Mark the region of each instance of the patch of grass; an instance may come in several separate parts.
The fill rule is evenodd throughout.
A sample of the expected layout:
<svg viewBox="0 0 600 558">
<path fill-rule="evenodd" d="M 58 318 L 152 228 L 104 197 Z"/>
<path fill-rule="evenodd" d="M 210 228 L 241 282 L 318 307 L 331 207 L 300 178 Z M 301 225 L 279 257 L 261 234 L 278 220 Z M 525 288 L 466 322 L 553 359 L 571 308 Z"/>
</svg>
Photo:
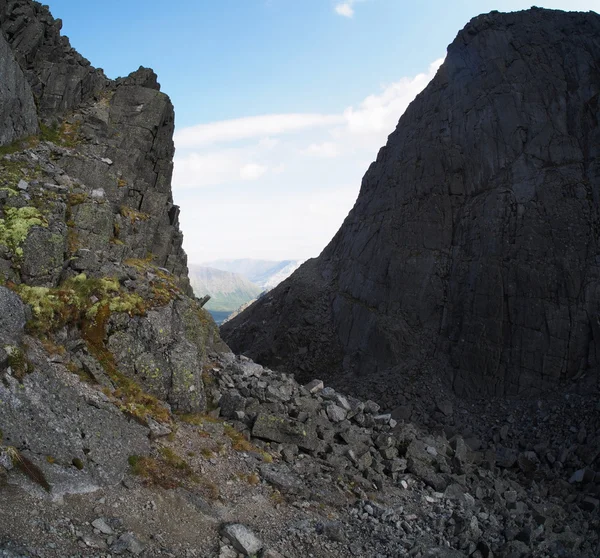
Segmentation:
<svg viewBox="0 0 600 558">
<path fill-rule="evenodd" d="M 41 169 L 38 164 L 32 169 L 29 162 L 11 158 L 0 158 L 0 188 L 8 191 L 11 196 L 19 194 L 15 189 L 18 183 L 21 179 L 30 180 L 41 177 Z"/>
<path fill-rule="evenodd" d="M 28 137 L 19 139 L 14 141 L 8 145 L 0 146 L 0 157 L 18 152 L 37 146 L 39 143 L 39 138 L 36 136 L 30 136 Z"/>
<path fill-rule="evenodd" d="M 215 457 L 215 453 L 211 450 L 208 448 L 202 448 L 201 451 L 202 456 L 207 459 L 210 459 Z"/>
<path fill-rule="evenodd" d="M 141 221 L 147 221 L 151 216 L 146 213 L 138 211 L 128 206 L 121 206 L 120 211 L 121 216 L 130 220 L 131 224 Z"/>
<path fill-rule="evenodd" d="M 60 345 L 56 344 L 53 340 L 48 337 L 42 337 L 40 340 L 44 348 L 48 354 L 62 356 L 66 354 L 66 349 L 64 345 Z"/>
<path fill-rule="evenodd" d="M 21 382 L 27 374 L 33 372 L 33 366 L 26 357 L 25 353 L 21 348 L 13 346 L 7 346 L 5 349 L 8 355 L 8 364 L 12 371 L 12 376 Z"/>
<path fill-rule="evenodd" d="M 161 455 L 164 460 L 168 465 L 177 469 L 191 473 L 191 468 L 187 462 L 173 451 L 170 447 L 162 447 L 159 451 Z"/>
<path fill-rule="evenodd" d="M 239 475 L 239 479 L 246 482 L 251 485 L 257 485 L 260 483 L 260 479 L 259 475 L 255 472 L 254 472 L 247 474 L 243 474 L 243 473 Z"/>
<path fill-rule="evenodd" d="M 50 125 L 46 125 L 45 123 L 40 123 L 40 138 L 41 140 L 50 142 L 60 146 L 74 148 L 79 142 L 79 132 L 81 124 L 80 122 L 70 122 L 64 121 L 61 125 L 55 122 Z"/>
<path fill-rule="evenodd" d="M 86 192 L 73 192 L 68 195 L 67 200 L 68 206 L 72 207 L 83 204 L 87 200 L 88 196 Z"/>
<path fill-rule="evenodd" d="M 244 452 L 251 452 L 260 454 L 265 462 L 270 463 L 273 461 L 272 455 L 258 448 L 245 438 L 245 436 L 229 424 L 225 423 L 224 428 L 225 435 L 229 437 L 232 443 L 232 447 L 235 451 Z"/>
<path fill-rule="evenodd" d="M 33 463 L 14 447 L 10 446 L 6 446 L 1 449 L 6 451 L 14 466 L 20 470 L 34 482 L 38 484 L 47 491 L 50 491 L 50 486 L 44 474 L 39 467 L 38 467 Z"/>
<path fill-rule="evenodd" d="M 157 458 L 146 456 L 141 456 L 133 455 L 127 458 L 133 474 L 141 477 L 146 485 L 150 486 L 156 485 L 166 489 L 174 489 L 191 480 L 192 475 L 192 471 L 189 465 L 181 466 L 181 462 L 171 456 Z M 165 448 L 161 448 L 161 452 Z"/>
</svg>

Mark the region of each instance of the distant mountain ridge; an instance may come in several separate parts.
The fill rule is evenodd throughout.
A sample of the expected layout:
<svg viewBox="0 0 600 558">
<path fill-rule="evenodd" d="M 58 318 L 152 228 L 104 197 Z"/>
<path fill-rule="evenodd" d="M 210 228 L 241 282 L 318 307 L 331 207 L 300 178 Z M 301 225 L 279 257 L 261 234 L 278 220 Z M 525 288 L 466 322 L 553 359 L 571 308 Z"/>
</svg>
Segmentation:
<svg viewBox="0 0 600 558">
<path fill-rule="evenodd" d="M 260 286 L 256 285 L 243 276 L 239 274 L 210 267 L 197 265 L 189 265 L 189 272 L 190 282 L 196 296 L 201 297 L 207 294 L 211 296 L 211 300 L 205 305 L 207 310 L 218 312 L 233 312 L 248 301 L 256 298 L 263 290 Z"/>
<path fill-rule="evenodd" d="M 294 272 L 303 262 L 303 260 L 287 260 L 277 261 L 245 258 L 243 259 L 221 259 L 203 263 L 202 265 L 205 266 L 239 274 L 244 276 L 250 281 L 260 286 L 265 290 L 270 290 Z"/>
</svg>

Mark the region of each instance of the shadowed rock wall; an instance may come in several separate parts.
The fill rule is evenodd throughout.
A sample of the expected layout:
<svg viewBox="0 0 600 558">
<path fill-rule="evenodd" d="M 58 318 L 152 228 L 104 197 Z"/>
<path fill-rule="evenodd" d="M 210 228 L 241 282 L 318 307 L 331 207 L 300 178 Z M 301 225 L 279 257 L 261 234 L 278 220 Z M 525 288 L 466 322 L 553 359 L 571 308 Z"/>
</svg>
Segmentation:
<svg viewBox="0 0 600 558">
<path fill-rule="evenodd" d="M 369 375 L 382 374 L 393 366 L 429 362 L 442 371 L 459 394 L 510 394 L 535 392 L 588 372 L 597 374 L 600 361 L 600 127 L 597 119 L 600 90 L 600 15 L 535 9 L 511 14 L 492 13 L 474 18 L 449 46 L 446 60 L 430 84 L 409 107 L 364 177 L 358 200 L 337 235 L 319 257 L 221 329 L 231 347 L 263 363 L 328 378 L 357 373 L 368 391 Z M 404 381 L 400 375 L 390 375 L 390 385 Z"/>
</svg>

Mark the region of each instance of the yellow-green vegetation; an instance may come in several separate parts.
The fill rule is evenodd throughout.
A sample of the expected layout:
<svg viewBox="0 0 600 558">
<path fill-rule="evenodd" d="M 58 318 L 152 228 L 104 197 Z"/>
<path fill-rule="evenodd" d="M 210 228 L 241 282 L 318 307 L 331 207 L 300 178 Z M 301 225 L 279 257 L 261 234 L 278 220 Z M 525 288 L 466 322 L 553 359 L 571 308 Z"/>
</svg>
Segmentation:
<svg viewBox="0 0 600 558">
<path fill-rule="evenodd" d="M 256 485 L 260 483 L 260 479 L 259 475 L 255 472 L 254 472 L 246 474 L 242 473 L 241 472 L 238 476 L 239 480 L 244 481 L 251 485 Z"/>
<path fill-rule="evenodd" d="M 148 303 L 137 294 L 126 291 L 115 278 L 89 278 L 83 273 L 55 288 L 37 287 L 10 284 L 11 286 L 32 309 L 33 318 L 28 324 L 28 330 L 43 339 L 48 338 L 52 332 L 68 324 L 78 325 L 90 351 L 97 359 L 117 388 L 111 395 L 116 399 L 120 409 L 141 422 L 146 422 L 149 416 L 160 422 L 170 422 L 170 414 L 167 408 L 155 397 L 143 391 L 138 384 L 118 371 L 113 355 L 105 346 L 106 325 L 112 313 L 125 312 L 131 315 L 142 315 L 146 312 Z M 76 373 L 82 376 L 83 372 L 77 369 Z M 85 376 L 86 381 L 92 379 Z"/>
<path fill-rule="evenodd" d="M 173 451 L 170 447 L 161 447 L 159 451 L 162 457 L 166 463 L 170 466 L 180 470 L 191 472 L 191 468 L 187 462 Z"/>
<path fill-rule="evenodd" d="M 100 313 L 126 312 L 132 315 L 142 315 L 145 311 L 144 301 L 139 295 L 129 292 L 122 288 L 117 279 L 107 278 L 88 278 L 84 273 L 67 280 L 60 286 L 55 288 L 35 287 L 21 284 L 12 287 L 32 309 L 33 318 L 28 325 L 29 330 L 40 333 L 48 333 L 68 324 L 77 324 L 90 329 Z"/>
<path fill-rule="evenodd" d="M 27 206 L 19 208 L 10 207 L 5 209 L 5 218 L 0 220 L 0 244 L 7 246 L 14 255 L 20 257 L 24 254 L 21 246 L 27 237 L 31 228 L 35 226 L 39 226 L 48 227 L 47 221 L 36 207 Z"/>
<path fill-rule="evenodd" d="M 73 207 L 81 204 L 85 202 L 88 197 L 87 193 L 83 192 L 71 192 L 67 198 L 68 206 Z"/>
<path fill-rule="evenodd" d="M 138 211 L 128 206 L 121 206 L 120 213 L 124 218 L 128 218 L 132 224 L 138 221 L 144 221 L 149 220 L 151 216 L 146 213 Z"/>
</svg>

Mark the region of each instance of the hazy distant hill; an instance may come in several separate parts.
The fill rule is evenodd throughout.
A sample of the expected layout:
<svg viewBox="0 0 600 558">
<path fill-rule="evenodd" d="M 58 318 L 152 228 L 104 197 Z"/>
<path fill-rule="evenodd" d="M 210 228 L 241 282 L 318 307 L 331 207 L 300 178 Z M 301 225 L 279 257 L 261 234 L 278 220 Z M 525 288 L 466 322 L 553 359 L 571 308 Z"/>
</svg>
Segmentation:
<svg viewBox="0 0 600 558">
<path fill-rule="evenodd" d="M 270 290 L 290 275 L 301 265 L 302 261 L 298 260 L 286 260 L 280 261 L 248 259 L 234 259 L 230 260 L 222 259 L 202 264 L 210 267 L 243 275 L 249 280 L 266 290 Z"/>
<path fill-rule="evenodd" d="M 211 295 L 211 299 L 204 307 L 212 313 L 230 313 L 249 301 L 256 298 L 264 289 L 255 284 L 242 275 L 210 267 L 195 265 L 189 265 L 189 272 L 190 282 L 196 296 L 201 297 L 207 294 Z"/>
</svg>

